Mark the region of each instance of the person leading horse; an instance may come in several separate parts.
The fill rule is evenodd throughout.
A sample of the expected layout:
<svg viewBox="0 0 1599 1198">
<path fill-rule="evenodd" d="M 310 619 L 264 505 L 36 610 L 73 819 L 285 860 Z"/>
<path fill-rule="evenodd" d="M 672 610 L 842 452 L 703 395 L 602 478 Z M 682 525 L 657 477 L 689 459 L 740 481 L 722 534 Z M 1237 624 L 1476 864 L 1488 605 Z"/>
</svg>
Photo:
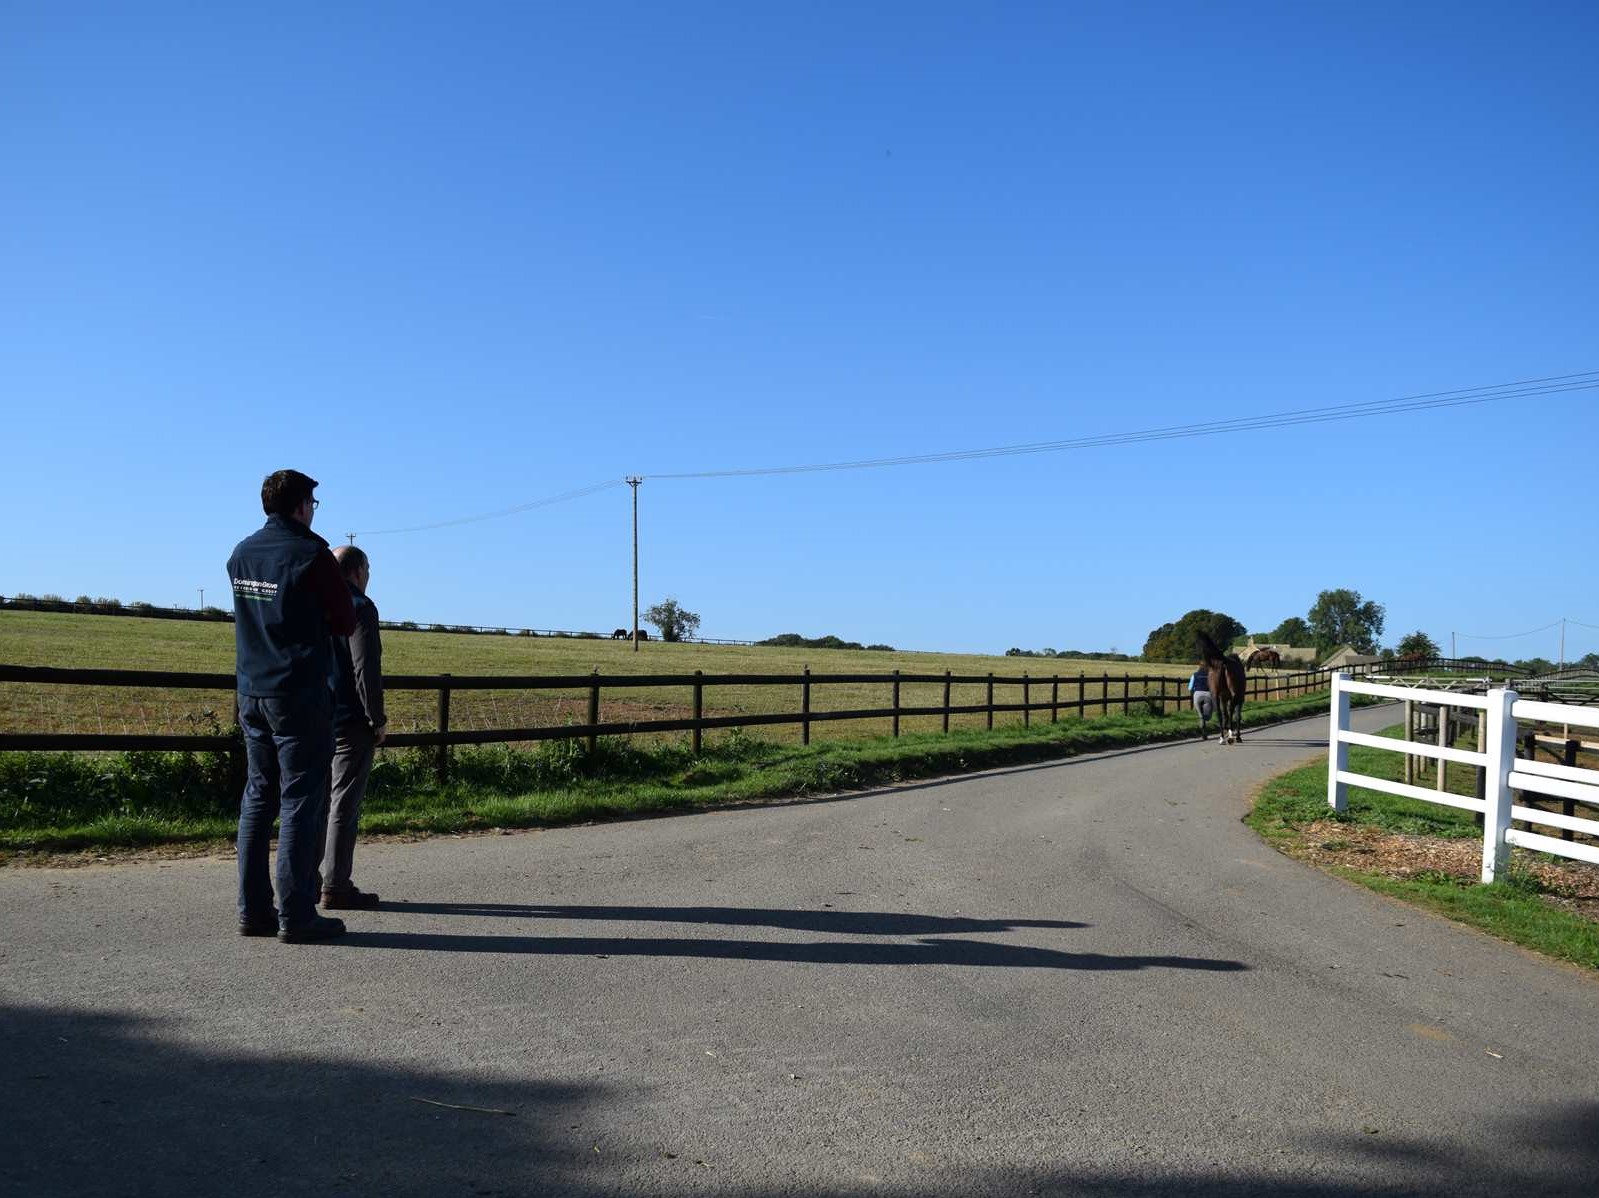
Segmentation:
<svg viewBox="0 0 1599 1198">
<path fill-rule="evenodd" d="M 1199 631 L 1196 636 L 1199 650 L 1206 670 L 1218 717 L 1220 743 L 1239 743 L 1241 739 L 1241 712 L 1245 691 L 1245 671 L 1243 663 L 1236 654 L 1225 654 L 1205 632 Z"/>
</svg>

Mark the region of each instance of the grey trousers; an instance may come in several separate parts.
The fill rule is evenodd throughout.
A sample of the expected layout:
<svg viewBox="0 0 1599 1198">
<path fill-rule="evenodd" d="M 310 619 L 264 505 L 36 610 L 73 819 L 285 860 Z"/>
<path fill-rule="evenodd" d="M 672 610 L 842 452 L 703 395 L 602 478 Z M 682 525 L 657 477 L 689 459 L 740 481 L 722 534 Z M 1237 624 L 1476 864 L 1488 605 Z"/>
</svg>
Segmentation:
<svg viewBox="0 0 1599 1198">
<path fill-rule="evenodd" d="M 374 741 L 371 729 L 362 721 L 351 721 L 337 729 L 331 771 L 330 802 L 328 808 L 324 850 L 320 870 L 320 883 L 322 891 L 347 891 L 352 889 L 353 856 L 360 812 L 374 755 Z"/>
<path fill-rule="evenodd" d="M 1215 714 L 1215 707 L 1212 693 L 1208 691 L 1197 691 L 1192 693 L 1192 703 L 1194 709 L 1201 719 L 1203 726 Z"/>
</svg>

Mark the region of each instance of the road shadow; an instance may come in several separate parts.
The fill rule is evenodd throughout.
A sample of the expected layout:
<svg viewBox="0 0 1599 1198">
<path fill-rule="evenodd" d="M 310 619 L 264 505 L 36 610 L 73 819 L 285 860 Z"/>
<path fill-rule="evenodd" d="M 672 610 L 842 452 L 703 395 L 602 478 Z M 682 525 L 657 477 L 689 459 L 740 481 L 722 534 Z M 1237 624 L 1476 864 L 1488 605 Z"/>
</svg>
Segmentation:
<svg viewBox="0 0 1599 1198">
<path fill-rule="evenodd" d="M 1246 733 L 1242 739 L 1234 745 L 1226 746 L 1230 748 L 1256 746 L 1303 748 L 1327 750 L 1328 742 L 1326 738 L 1306 738 L 1251 736 Z"/>
<path fill-rule="evenodd" d="M 703 906 L 610 906 L 539 904 L 384 902 L 379 909 L 403 913 L 567 920 L 686 923 L 744 927 L 760 926 L 812 932 L 872 936 L 922 936 L 995 933 L 1024 928 L 1080 929 L 1090 926 L 1077 921 L 1022 919 L 985 919 L 908 913 L 770 909 Z"/>
<path fill-rule="evenodd" d="M 327 949 L 370 948 L 413 951 L 597 957 L 679 958 L 875 966 L 925 965 L 1113 971 L 1171 968 L 1219 972 L 1244 971 L 1250 967 L 1242 962 L 1198 957 L 1121 955 L 1083 953 L 964 940 L 919 940 L 913 944 L 830 942 L 801 943 L 685 938 L 573 937 L 370 932 L 357 931 L 319 945 Z"/>
<path fill-rule="evenodd" d="M 1033 1195 L 1087 1198 L 1502 1198 L 1592 1198 L 1599 1171 L 1599 1102 L 1570 1100 L 1493 1114 L 1448 1131 L 1448 1141 L 1365 1133 L 1356 1125 L 1253 1145 L 1237 1143 L 1221 1126 L 1167 1155 L 1112 1171 L 1071 1167 L 1071 1127 L 1061 1126 L 1057 1166 L 1027 1167 L 974 1163 L 932 1111 L 880 1147 L 876 1177 L 857 1181 L 844 1159 L 828 1178 L 804 1132 L 829 1100 L 795 1093 L 795 1128 L 762 1128 L 753 1172 L 737 1168 L 745 1144 L 727 1139 L 717 1162 L 702 1162 L 681 1144 L 729 1134 L 714 1112 L 683 1112 L 680 1129 L 648 1121 L 642 1086 L 480 1076 L 389 1060 L 352 1060 L 313 1055 L 286 1030 L 283 1051 L 265 1054 L 193 1039 L 214 1030 L 165 1019 L 55 1007 L 0 1005 L 0 1126 L 6 1129 L 0 1195 L 36 1198 L 226 1194 L 233 1198 L 312 1194 L 351 1198 L 435 1198 L 440 1194 L 593 1198 L 639 1193 L 675 1198 L 714 1193 L 730 1198 Z M 930 1160 L 918 1165 L 906 1161 L 905 1145 L 924 1144 Z M 1194 1111 L 1159 1114 L 1159 1126 L 1194 1117 Z M 871 1146 L 845 1136 L 848 1149 L 871 1152 Z"/>
<path fill-rule="evenodd" d="M 403 1198 L 475 1193 L 489 1177 L 515 1184 L 514 1193 L 585 1192 L 574 1180 L 593 1171 L 591 1144 L 569 1130 L 584 1112 L 627 1097 L 624 1089 L 550 1080 L 492 1081 L 420 1067 L 311 1057 L 286 1025 L 281 1054 L 261 1054 L 181 1041 L 184 1024 L 135 1016 L 9 1005 L 0 1008 L 0 1115 L 6 1146 L 0 1165 L 0 1194 L 47 1198 L 69 1195 L 195 1195 L 380 1194 Z M 436 1102 L 510 1114 L 456 1110 Z"/>
</svg>

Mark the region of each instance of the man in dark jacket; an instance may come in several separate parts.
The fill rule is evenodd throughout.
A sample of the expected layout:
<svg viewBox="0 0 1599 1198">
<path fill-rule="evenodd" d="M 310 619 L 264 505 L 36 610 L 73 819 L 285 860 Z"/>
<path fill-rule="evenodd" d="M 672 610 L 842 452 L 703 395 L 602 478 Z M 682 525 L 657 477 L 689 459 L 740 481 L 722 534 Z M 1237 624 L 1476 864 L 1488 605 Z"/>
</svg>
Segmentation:
<svg viewBox="0 0 1599 1198">
<path fill-rule="evenodd" d="M 317 482 L 298 471 L 280 470 L 264 479 L 261 495 L 267 523 L 235 548 L 227 566 L 234 599 L 239 720 L 245 739 L 248 775 L 241 803 L 237 845 L 239 933 L 252 936 L 276 935 L 286 943 L 320 940 L 344 933 L 343 922 L 317 914 L 316 878 L 333 746 L 332 690 L 332 637 L 350 635 L 357 625 L 349 593 L 325 541 L 311 531 Z M 276 899 L 268 862 L 274 817 L 281 822 L 275 869 Z"/>
<path fill-rule="evenodd" d="M 348 637 L 334 638 L 335 687 L 334 700 L 335 745 L 331 773 L 331 798 L 321 870 L 322 906 L 334 910 L 375 908 L 379 901 L 376 893 L 360 891 L 352 881 L 353 855 L 361 806 L 376 747 L 386 738 L 379 618 L 376 606 L 365 594 L 370 581 L 370 564 L 366 553 L 353 545 L 341 545 L 332 550 L 347 583 L 357 619 L 356 630 Z"/>
</svg>

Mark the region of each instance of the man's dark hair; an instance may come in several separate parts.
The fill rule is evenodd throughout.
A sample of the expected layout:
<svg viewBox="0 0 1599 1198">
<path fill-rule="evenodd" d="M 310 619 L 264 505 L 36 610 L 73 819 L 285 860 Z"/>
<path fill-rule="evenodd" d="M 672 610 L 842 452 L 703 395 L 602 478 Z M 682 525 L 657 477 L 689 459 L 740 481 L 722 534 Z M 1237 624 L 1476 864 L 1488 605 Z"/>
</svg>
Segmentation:
<svg viewBox="0 0 1599 1198">
<path fill-rule="evenodd" d="M 262 485 L 261 498 L 264 512 L 269 515 L 291 516 L 306 501 L 312 497 L 313 490 L 319 485 L 317 481 L 302 473 L 291 469 L 277 470 L 266 477 Z"/>
</svg>

